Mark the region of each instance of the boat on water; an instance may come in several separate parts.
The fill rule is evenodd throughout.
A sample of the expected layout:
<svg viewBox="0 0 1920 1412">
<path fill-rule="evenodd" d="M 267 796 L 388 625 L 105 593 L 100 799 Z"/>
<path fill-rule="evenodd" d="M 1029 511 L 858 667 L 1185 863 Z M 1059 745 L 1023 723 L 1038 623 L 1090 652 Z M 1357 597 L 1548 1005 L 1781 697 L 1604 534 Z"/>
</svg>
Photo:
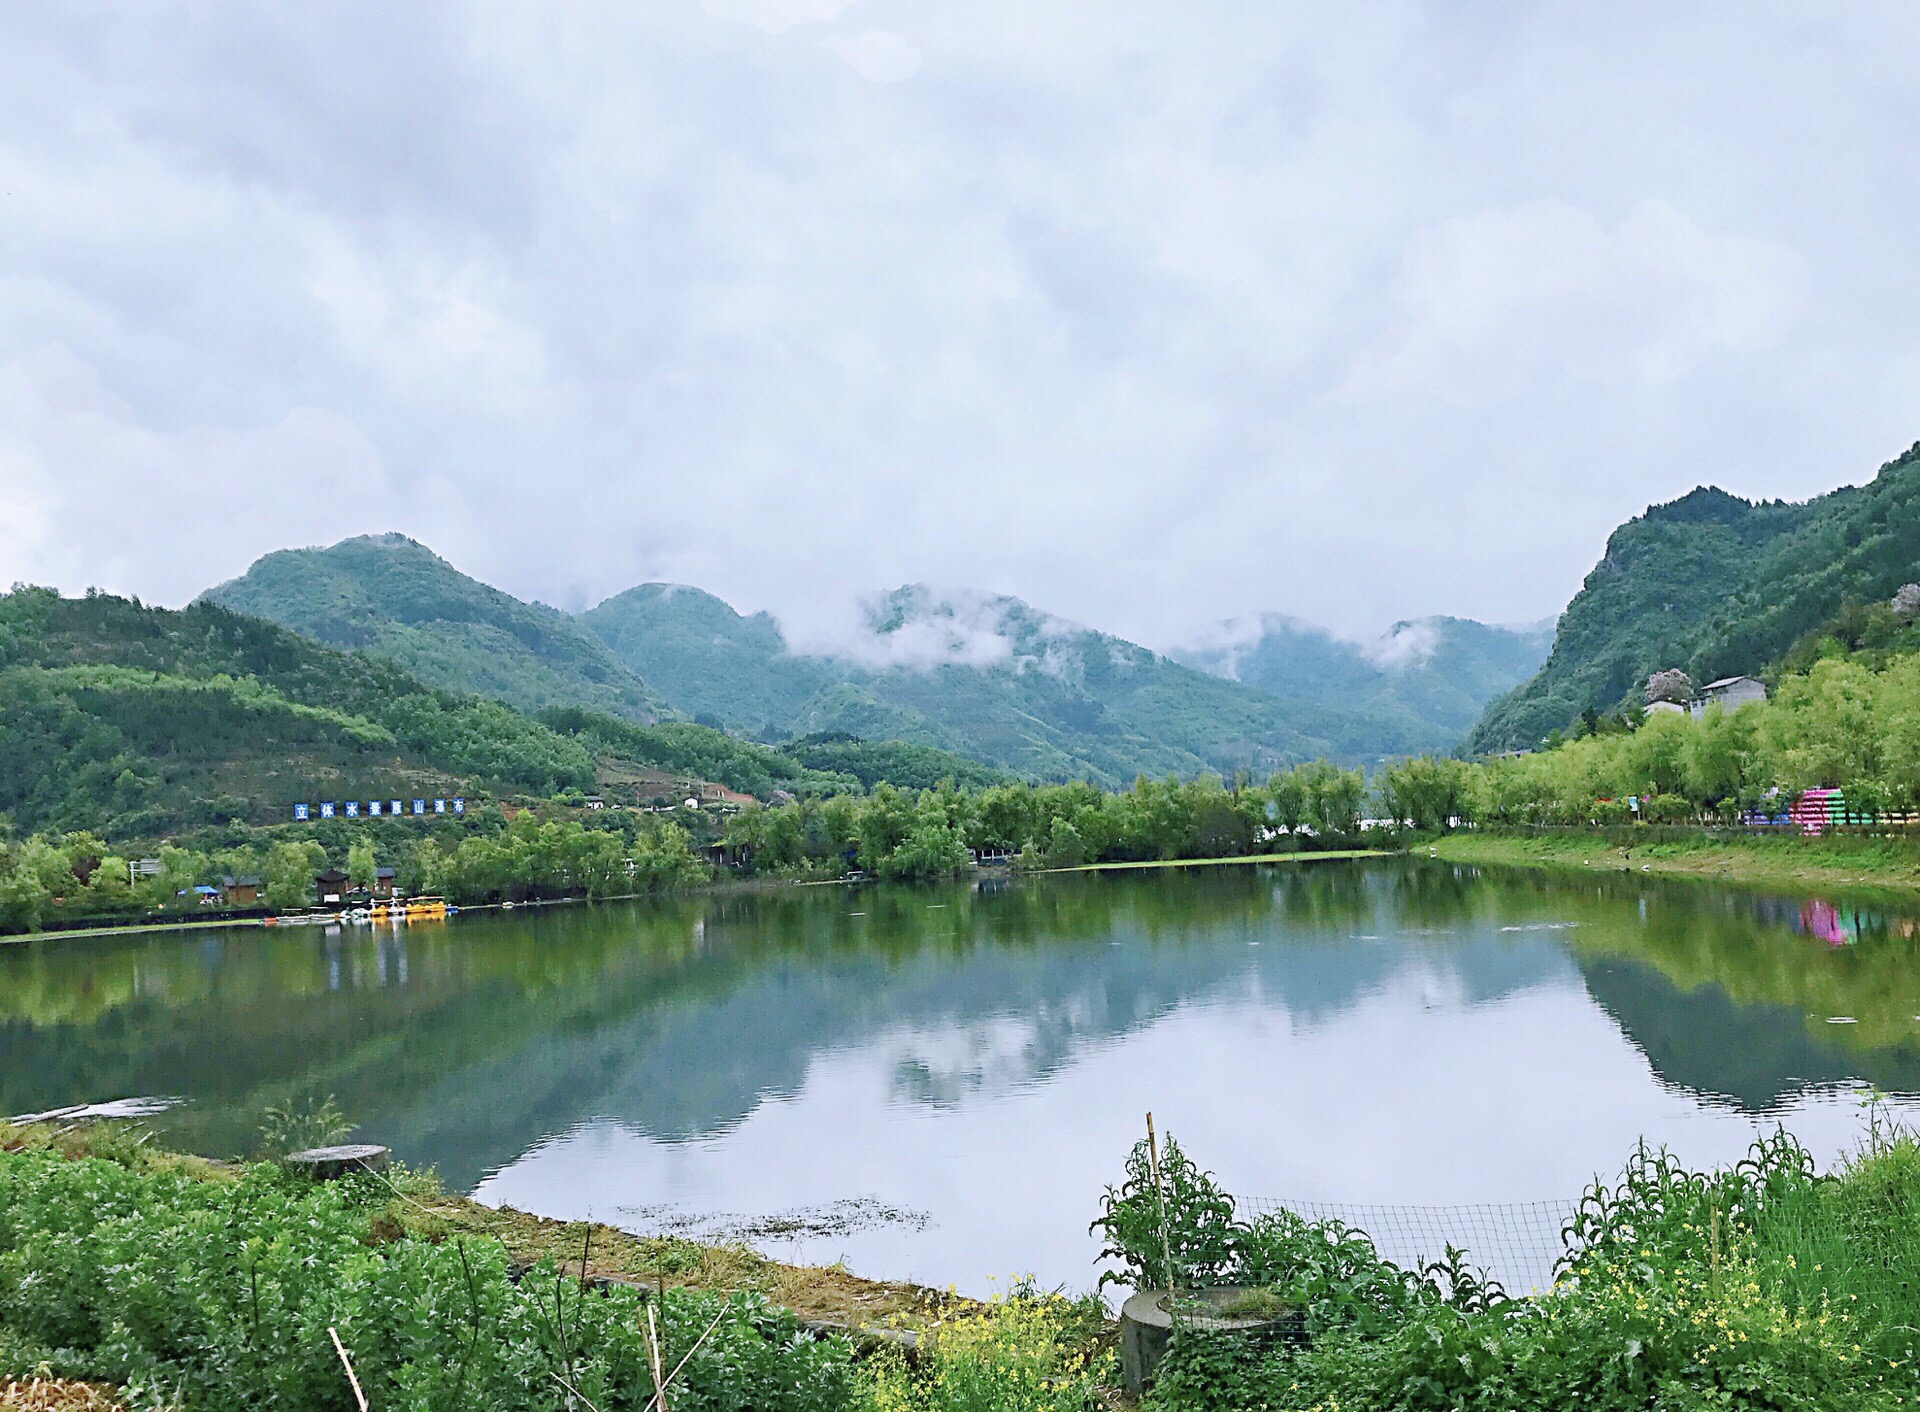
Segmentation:
<svg viewBox="0 0 1920 1412">
<path fill-rule="evenodd" d="M 377 903 L 369 910 L 368 919 L 372 922 L 394 923 L 436 920 L 455 914 L 458 909 L 448 904 L 443 896 L 423 895 L 404 899 L 398 898 Z"/>
</svg>

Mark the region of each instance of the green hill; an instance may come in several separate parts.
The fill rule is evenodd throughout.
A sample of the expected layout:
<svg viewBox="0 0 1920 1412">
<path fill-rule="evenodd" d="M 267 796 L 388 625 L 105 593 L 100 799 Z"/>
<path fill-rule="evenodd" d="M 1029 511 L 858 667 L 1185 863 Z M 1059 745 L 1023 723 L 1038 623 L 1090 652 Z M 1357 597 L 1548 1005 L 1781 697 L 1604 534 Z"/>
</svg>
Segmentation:
<svg viewBox="0 0 1920 1412">
<path fill-rule="evenodd" d="M 434 690 L 391 663 L 315 645 L 284 629 L 203 602 L 174 612 L 103 594 L 73 600 L 44 589 L 21 589 L 0 597 L 0 810 L 19 831 L 91 828 L 117 837 L 161 835 L 207 824 L 286 822 L 293 803 L 330 799 L 591 788 L 595 765 L 587 750 L 498 703 Z"/>
<path fill-rule="evenodd" d="M 685 585 L 643 584 L 606 600 L 579 619 L 622 663 L 645 680 L 657 683 L 675 707 L 699 721 L 754 735 L 790 730 L 815 697 L 839 680 L 829 663 L 790 653 L 779 625 L 766 613 L 743 615 L 715 596 Z"/>
<path fill-rule="evenodd" d="M 1920 580 L 1920 444 L 1882 467 L 1873 481 L 1799 503 L 1747 501 L 1711 486 L 1651 509 L 1613 532 L 1605 553 L 1561 618 L 1552 653 L 1538 674 L 1492 704 L 1469 738 L 1469 748 L 1479 752 L 1531 746 L 1591 708 L 1602 711 L 1632 700 L 1651 672 L 1682 666 L 1699 682 L 1738 673 L 1759 674 L 1785 655 L 1796 639 L 1835 617 L 1847 604 L 1883 601 L 1905 582 Z"/>
<path fill-rule="evenodd" d="M 645 685 L 569 615 L 544 605 L 525 603 L 459 572 L 425 547 L 399 534 L 352 538 L 325 549 L 284 549 L 261 558 L 241 577 L 208 590 L 202 597 L 235 611 L 263 617 L 326 645 L 363 651 L 395 661 L 423 681 L 443 688 L 491 696 L 530 713 L 555 705 L 583 706 L 644 723 L 667 714 Z"/>
<path fill-rule="evenodd" d="M 766 800 L 778 789 L 799 795 L 853 792 L 885 782 L 907 789 L 931 788 L 949 780 L 964 787 L 983 787 L 1007 781 L 1009 775 L 952 753 L 893 740 L 868 741 L 846 736 L 808 738 L 774 746 L 743 740 L 697 723 L 670 722 L 641 726 L 599 713 L 571 707 L 543 711 L 538 720 L 561 734 L 579 741 L 602 762 L 633 764 L 679 776 L 709 780 Z"/>
</svg>

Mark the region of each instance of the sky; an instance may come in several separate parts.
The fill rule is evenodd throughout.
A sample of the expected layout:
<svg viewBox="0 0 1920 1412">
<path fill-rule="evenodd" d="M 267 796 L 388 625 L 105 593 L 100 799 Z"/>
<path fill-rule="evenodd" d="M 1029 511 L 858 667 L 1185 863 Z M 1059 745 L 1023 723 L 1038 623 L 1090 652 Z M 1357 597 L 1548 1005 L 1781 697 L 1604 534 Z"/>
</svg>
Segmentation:
<svg viewBox="0 0 1920 1412">
<path fill-rule="evenodd" d="M 137 0 L 0 7 L 0 580 L 102 588 L 178 605 L 272 549 L 399 529 L 508 592 L 577 610 L 639 581 L 685 581 L 796 624 L 835 621 L 854 596 L 916 580 L 1001 593 L 1158 647 L 1192 640 L 1223 617 L 1281 611 L 1357 634 L 1430 612 L 1520 623 L 1558 612 L 1623 519 L 1705 482 L 1750 496 L 1799 498 L 1862 479 L 1920 437 L 1920 10 L 1906 4 L 1361 4 L 828 0 L 279 5 Z"/>
</svg>

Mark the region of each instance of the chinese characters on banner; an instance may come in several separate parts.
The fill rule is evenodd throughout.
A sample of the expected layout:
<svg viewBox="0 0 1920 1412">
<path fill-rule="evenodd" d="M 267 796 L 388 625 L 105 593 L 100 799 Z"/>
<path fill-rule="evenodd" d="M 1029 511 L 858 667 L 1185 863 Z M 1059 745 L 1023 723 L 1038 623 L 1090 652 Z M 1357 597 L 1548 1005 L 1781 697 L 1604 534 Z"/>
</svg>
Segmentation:
<svg viewBox="0 0 1920 1412">
<path fill-rule="evenodd" d="M 366 801 L 363 813 L 362 801 L 347 801 L 341 804 L 331 801 L 319 802 L 317 817 L 314 812 L 314 806 L 307 803 L 297 803 L 292 806 L 294 822 L 305 822 L 314 818 L 331 819 L 341 810 L 348 819 L 391 817 L 399 817 L 407 812 L 401 799 Z M 464 816 L 466 809 L 465 797 L 452 798 L 418 799 L 411 800 L 411 814 L 416 817 L 426 817 L 431 803 L 431 813 L 436 816 L 450 814 Z"/>
</svg>

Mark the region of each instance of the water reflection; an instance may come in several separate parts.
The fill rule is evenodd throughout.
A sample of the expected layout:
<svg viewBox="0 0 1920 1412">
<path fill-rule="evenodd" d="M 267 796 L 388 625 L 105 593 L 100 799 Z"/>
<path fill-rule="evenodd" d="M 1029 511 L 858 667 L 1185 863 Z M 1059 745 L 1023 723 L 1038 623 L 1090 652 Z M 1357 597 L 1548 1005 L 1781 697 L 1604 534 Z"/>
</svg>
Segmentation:
<svg viewBox="0 0 1920 1412">
<path fill-rule="evenodd" d="M 1383 1202 L 1524 1199 L 1568 1194 L 1644 1132 L 1706 1159 L 1735 1155 L 1761 1121 L 1782 1117 L 1830 1151 L 1848 1139 L 1855 1085 L 1920 1094 L 1920 927 L 1898 906 L 1805 901 L 1619 875 L 1572 881 L 1397 861 L 1051 879 L 978 888 L 800 889 L 621 907 L 484 916 L 404 931 L 251 931 L 0 949 L 0 1111 L 23 1112 L 134 1094 L 181 1094 L 192 1101 L 160 1119 L 171 1138 L 215 1152 L 243 1149 L 264 1106 L 332 1093 L 366 1130 L 460 1186 L 557 1214 L 620 1213 L 643 1225 L 691 1213 L 745 1220 L 866 1199 L 931 1218 L 801 1236 L 799 1253 L 963 1283 L 1025 1267 L 1084 1286 L 1090 1208 L 1150 1105 L 1245 1193 Z"/>
</svg>

